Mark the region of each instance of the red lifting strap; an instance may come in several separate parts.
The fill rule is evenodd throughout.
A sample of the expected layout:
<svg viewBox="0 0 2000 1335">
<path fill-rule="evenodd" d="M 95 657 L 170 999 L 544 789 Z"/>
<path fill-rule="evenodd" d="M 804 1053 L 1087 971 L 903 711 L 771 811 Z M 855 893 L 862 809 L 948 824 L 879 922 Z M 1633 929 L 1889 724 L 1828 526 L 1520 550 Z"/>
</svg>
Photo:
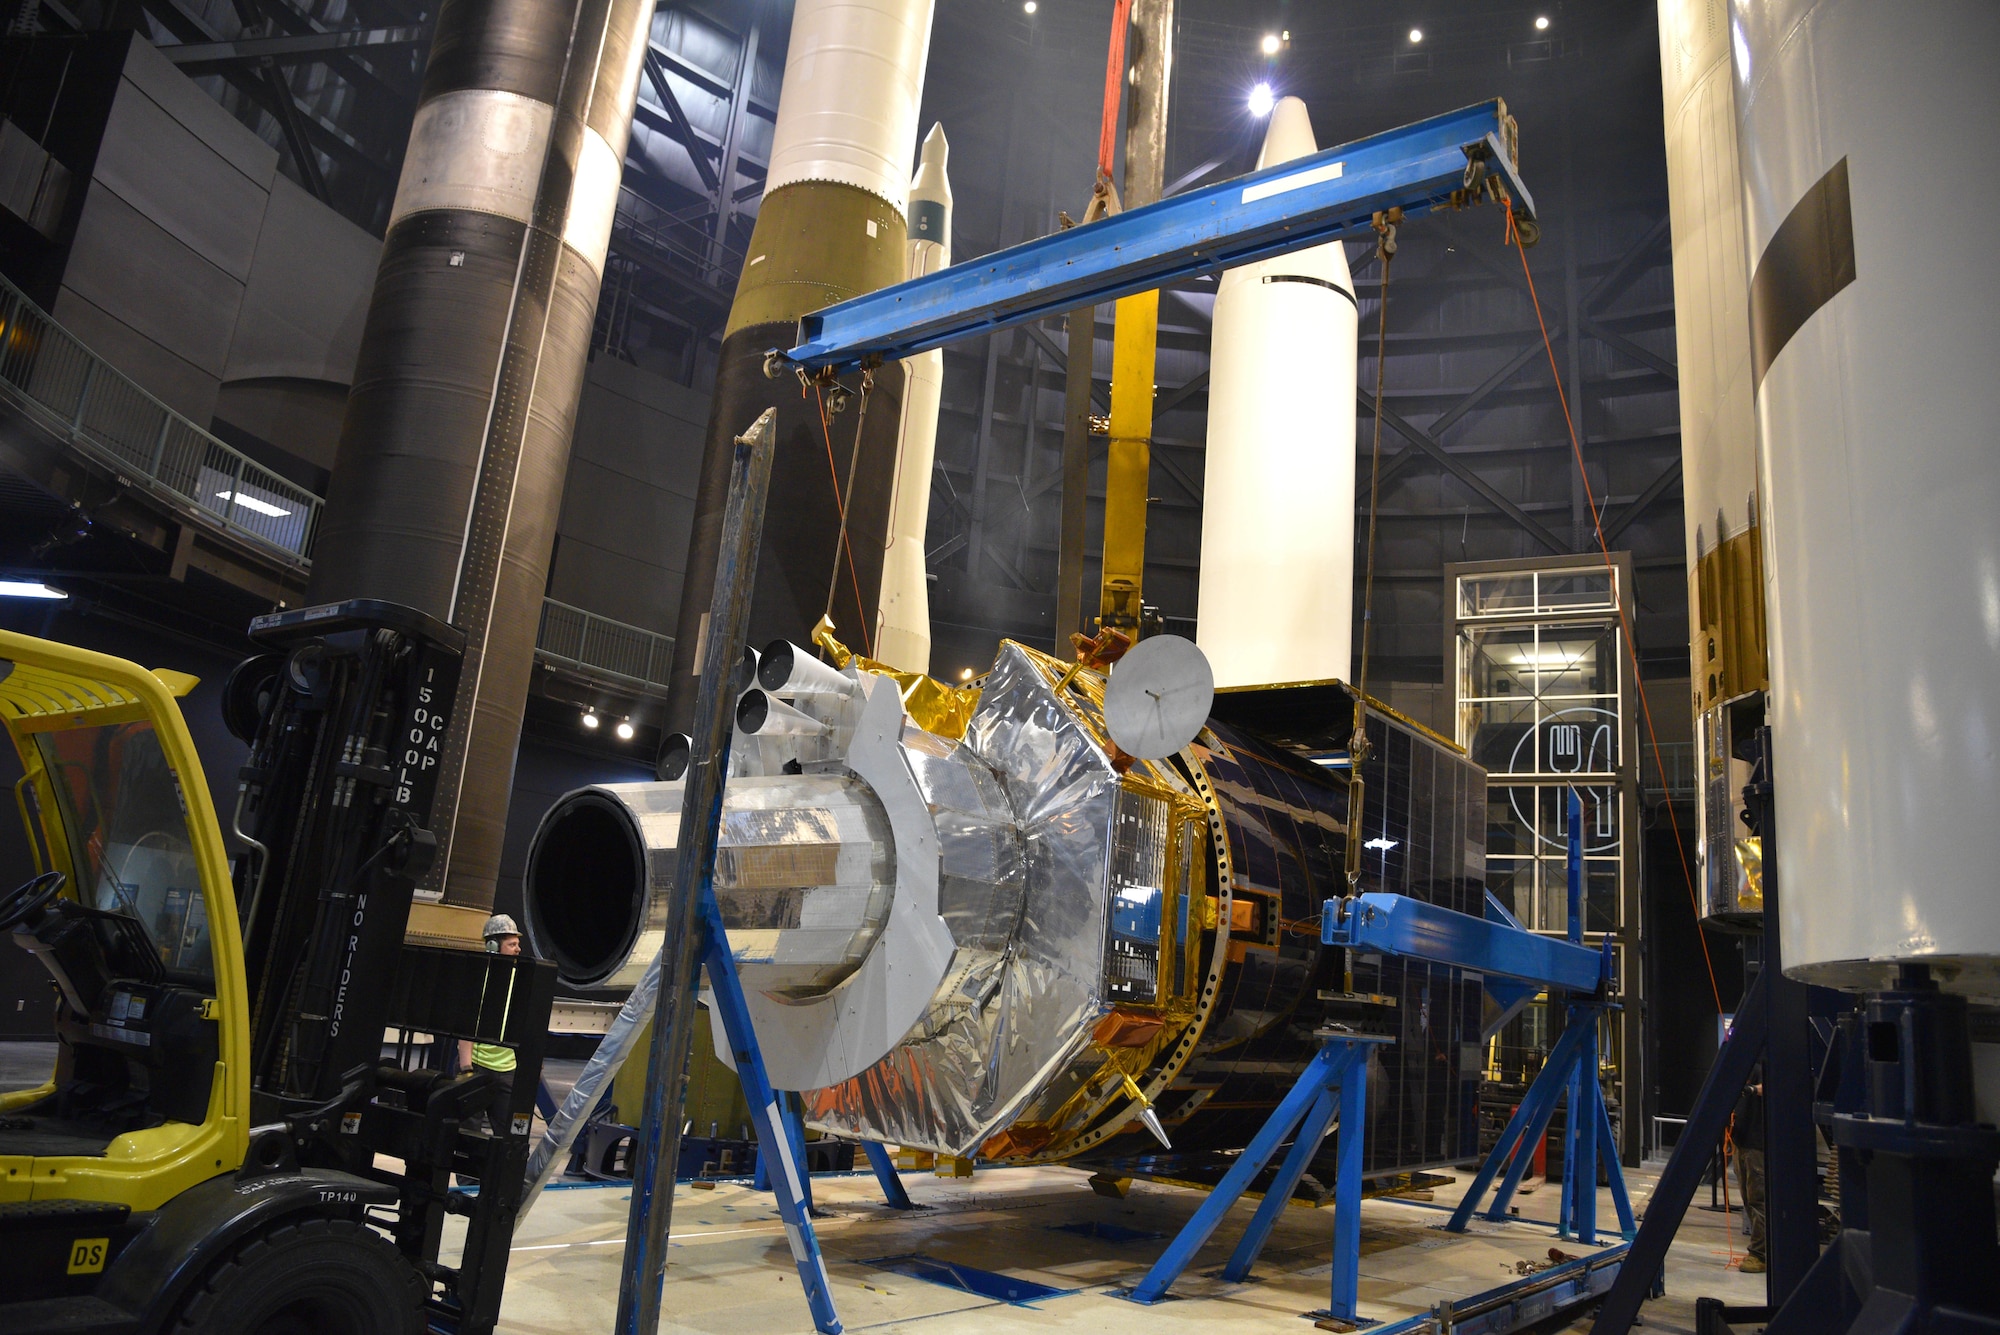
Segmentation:
<svg viewBox="0 0 2000 1335">
<path fill-rule="evenodd" d="M 1112 177 L 1118 113 L 1125 70 L 1126 35 L 1132 0 L 1116 0 L 1111 27 L 1098 155 L 1098 171 L 1101 179 L 1109 181 Z"/>
</svg>

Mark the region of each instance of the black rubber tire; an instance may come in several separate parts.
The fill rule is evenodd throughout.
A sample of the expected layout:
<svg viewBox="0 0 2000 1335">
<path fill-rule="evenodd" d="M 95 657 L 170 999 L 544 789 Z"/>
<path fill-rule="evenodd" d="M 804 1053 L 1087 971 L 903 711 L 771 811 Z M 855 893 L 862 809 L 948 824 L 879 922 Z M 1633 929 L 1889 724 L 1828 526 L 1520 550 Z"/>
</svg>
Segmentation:
<svg viewBox="0 0 2000 1335">
<path fill-rule="evenodd" d="M 207 1273 L 171 1328 L 178 1335 L 409 1335 L 422 1335 L 425 1286 L 419 1275 L 384 1237 L 365 1225 L 349 1220 L 317 1218 L 284 1222 L 253 1239 Z"/>
</svg>

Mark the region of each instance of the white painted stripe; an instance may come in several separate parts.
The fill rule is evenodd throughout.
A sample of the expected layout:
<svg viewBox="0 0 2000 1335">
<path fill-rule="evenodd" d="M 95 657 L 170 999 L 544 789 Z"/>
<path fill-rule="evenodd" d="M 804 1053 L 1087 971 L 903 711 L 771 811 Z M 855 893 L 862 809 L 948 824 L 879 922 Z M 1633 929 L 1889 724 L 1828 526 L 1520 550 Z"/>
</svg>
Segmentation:
<svg viewBox="0 0 2000 1335">
<path fill-rule="evenodd" d="M 424 210 L 461 209 L 497 215 L 526 224 L 532 215 L 554 113 L 547 103 L 500 90 L 478 89 L 446 93 L 421 105 L 415 116 L 389 225 Z"/>
<path fill-rule="evenodd" d="M 1343 162 L 1336 162 L 1244 188 L 1240 201 L 1245 204 L 1339 178 L 1343 175 Z"/>
<path fill-rule="evenodd" d="M 622 179 L 622 164 L 606 140 L 593 128 L 585 128 L 564 231 L 563 241 L 587 262 L 601 280 Z"/>
</svg>

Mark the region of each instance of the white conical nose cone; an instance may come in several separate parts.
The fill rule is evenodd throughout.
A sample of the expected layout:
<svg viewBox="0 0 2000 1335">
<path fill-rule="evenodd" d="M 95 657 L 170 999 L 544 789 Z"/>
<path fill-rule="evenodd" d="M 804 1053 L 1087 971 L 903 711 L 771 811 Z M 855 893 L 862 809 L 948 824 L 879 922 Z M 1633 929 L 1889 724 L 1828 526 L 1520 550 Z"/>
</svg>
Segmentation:
<svg viewBox="0 0 2000 1335">
<path fill-rule="evenodd" d="M 1259 170 L 1313 154 L 1318 151 L 1308 112 L 1303 100 L 1288 95 L 1277 102 L 1270 115 L 1267 131 L 1257 165 Z"/>
<path fill-rule="evenodd" d="M 923 142 L 917 171 L 913 179 L 910 194 L 911 200 L 930 200 L 950 205 L 951 191 L 948 180 L 947 167 L 949 145 L 941 123 L 936 123 Z"/>
</svg>

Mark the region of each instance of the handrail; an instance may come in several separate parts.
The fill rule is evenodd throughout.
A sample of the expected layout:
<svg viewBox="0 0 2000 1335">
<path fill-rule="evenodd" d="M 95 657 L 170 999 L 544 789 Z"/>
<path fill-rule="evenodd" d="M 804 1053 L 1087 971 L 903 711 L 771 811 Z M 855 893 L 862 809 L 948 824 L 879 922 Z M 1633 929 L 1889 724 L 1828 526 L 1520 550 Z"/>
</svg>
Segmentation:
<svg viewBox="0 0 2000 1335">
<path fill-rule="evenodd" d="M 63 437 L 82 454 L 138 481 L 175 511 L 198 511 L 198 517 L 268 549 L 302 573 L 308 569 L 323 499 L 266 469 L 160 401 L 92 351 L 4 276 L 0 276 L 0 396 Z M 672 660 L 674 638 L 546 598 L 536 638 L 536 654 L 571 668 L 621 677 L 643 689 L 665 686 Z"/>
<path fill-rule="evenodd" d="M 673 637 L 608 618 L 546 597 L 536 640 L 538 654 L 572 667 L 611 673 L 645 686 L 665 686 L 673 658 Z"/>
<path fill-rule="evenodd" d="M 309 557 L 322 499 L 259 464 L 162 402 L 99 356 L 5 277 L 0 275 L 0 394 L 69 442 L 80 453 L 133 479 L 175 510 L 197 509 L 203 518 L 297 566 Z"/>
</svg>

